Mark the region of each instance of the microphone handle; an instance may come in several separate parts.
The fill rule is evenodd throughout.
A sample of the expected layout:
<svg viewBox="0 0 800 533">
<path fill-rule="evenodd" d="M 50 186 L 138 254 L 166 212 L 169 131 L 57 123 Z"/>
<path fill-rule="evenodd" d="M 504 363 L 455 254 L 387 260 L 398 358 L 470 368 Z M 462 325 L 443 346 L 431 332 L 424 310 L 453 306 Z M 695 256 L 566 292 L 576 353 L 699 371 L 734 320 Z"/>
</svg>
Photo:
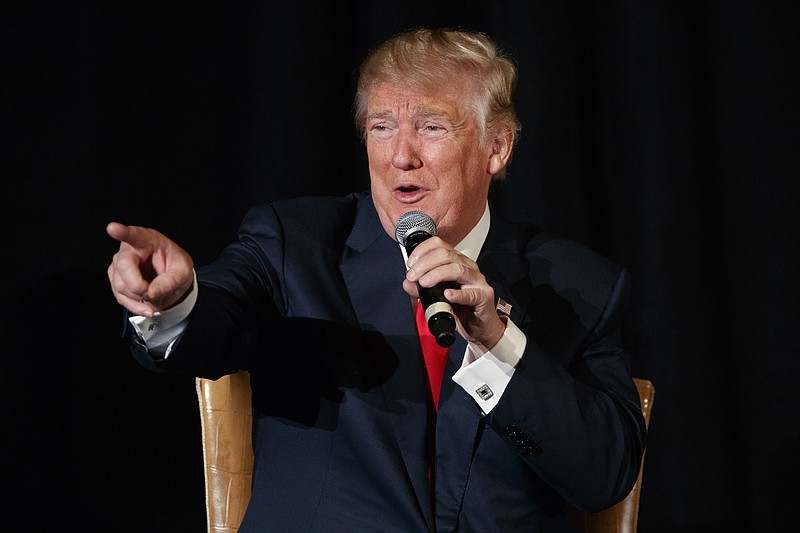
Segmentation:
<svg viewBox="0 0 800 533">
<path fill-rule="evenodd" d="M 424 309 L 429 330 L 434 337 L 438 345 L 442 347 L 448 347 L 452 345 L 455 339 L 456 322 L 450 302 L 445 298 L 443 293 L 445 289 L 459 287 L 453 282 L 444 282 L 429 288 L 423 287 L 418 284 L 418 289 L 420 297 L 420 302 Z M 418 244 L 431 237 L 429 233 L 423 230 L 417 230 L 406 236 L 405 241 L 406 252 L 410 255 Z"/>
<path fill-rule="evenodd" d="M 423 305 L 429 330 L 434 337 L 438 345 L 442 347 L 448 347 L 454 344 L 456 324 L 451 304 L 443 295 L 443 291 L 447 288 L 457 288 L 456 284 L 452 282 L 445 282 L 429 288 L 418 286 L 420 297 L 420 305 Z"/>
</svg>

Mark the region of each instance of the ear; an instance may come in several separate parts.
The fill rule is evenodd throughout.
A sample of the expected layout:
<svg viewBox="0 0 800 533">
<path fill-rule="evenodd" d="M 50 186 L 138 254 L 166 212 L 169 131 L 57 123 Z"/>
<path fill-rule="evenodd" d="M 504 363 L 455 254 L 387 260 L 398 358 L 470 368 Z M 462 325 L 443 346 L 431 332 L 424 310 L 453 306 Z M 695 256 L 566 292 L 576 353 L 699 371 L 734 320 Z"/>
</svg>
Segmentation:
<svg viewBox="0 0 800 533">
<path fill-rule="evenodd" d="M 495 135 L 492 146 L 492 152 L 489 158 L 487 166 L 487 172 L 491 175 L 498 174 L 508 163 L 513 149 L 514 141 L 514 133 L 512 129 L 503 129 Z"/>
</svg>

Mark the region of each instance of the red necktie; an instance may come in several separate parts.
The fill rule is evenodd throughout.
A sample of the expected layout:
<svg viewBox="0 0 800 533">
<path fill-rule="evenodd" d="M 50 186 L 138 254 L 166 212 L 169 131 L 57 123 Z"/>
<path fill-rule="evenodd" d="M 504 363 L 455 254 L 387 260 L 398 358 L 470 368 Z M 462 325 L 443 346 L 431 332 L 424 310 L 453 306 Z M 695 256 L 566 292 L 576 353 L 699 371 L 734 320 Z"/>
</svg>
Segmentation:
<svg viewBox="0 0 800 533">
<path fill-rule="evenodd" d="M 436 416 L 441 386 L 443 379 L 449 348 L 444 348 L 438 345 L 427 324 L 422 303 L 418 301 L 416 312 L 416 324 L 429 381 L 431 394 L 434 406 L 428 406 L 428 427 L 427 446 L 428 470 L 428 481 L 430 485 L 432 495 L 434 491 L 432 473 L 435 454 L 435 438 Z"/>
<path fill-rule="evenodd" d="M 449 350 L 438 345 L 435 339 L 429 330 L 425 316 L 423 305 L 418 301 L 416 313 L 416 323 L 424 358 L 434 404 L 434 408 L 438 410 L 438 404 L 439 396 Z"/>
</svg>

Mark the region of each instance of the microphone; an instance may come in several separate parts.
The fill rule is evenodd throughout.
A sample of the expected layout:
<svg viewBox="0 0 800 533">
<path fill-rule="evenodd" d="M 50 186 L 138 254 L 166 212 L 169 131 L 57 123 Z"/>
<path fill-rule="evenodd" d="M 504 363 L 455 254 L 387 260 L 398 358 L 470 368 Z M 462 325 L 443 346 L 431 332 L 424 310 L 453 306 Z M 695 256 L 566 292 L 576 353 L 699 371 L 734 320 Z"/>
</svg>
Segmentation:
<svg viewBox="0 0 800 533">
<path fill-rule="evenodd" d="M 425 317 L 430 331 L 439 346 L 448 347 L 454 343 L 456 322 L 452 307 L 443 294 L 445 289 L 455 287 L 454 283 L 440 283 L 433 287 L 427 288 L 418 285 L 420 300 L 425 312 Z M 397 241 L 406 249 L 408 256 L 422 242 L 436 235 L 436 227 L 432 217 L 420 211 L 411 211 L 400 217 L 395 228 L 395 234 Z"/>
</svg>

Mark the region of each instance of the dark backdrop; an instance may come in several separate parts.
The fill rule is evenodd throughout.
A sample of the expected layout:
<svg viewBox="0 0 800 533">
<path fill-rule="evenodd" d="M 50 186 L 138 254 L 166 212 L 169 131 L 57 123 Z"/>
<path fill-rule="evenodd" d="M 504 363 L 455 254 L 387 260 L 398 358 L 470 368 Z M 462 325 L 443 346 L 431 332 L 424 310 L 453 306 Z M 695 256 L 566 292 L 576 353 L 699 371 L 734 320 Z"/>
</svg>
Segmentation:
<svg viewBox="0 0 800 533">
<path fill-rule="evenodd" d="M 201 264 L 214 258 L 250 204 L 304 194 L 341 194 L 367 186 L 365 157 L 352 125 L 350 106 L 356 67 L 369 48 L 402 28 L 418 25 L 457 26 L 490 32 L 517 57 L 521 72 L 517 103 L 524 128 L 506 183 L 495 190 L 502 210 L 588 244 L 631 269 L 635 283 L 623 333 L 634 355 L 634 374 L 652 379 L 657 389 L 641 501 L 641 532 L 778 531 L 797 523 L 799 422 L 797 397 L 800 315 L 798 186 L 798 2 L 563 1 L 559 2 L 366 1 L 354 2 L 115 2 L 4 2 L 0 16 L 2 96 L 2 300 L 0 385 L 4 524 L 27 525 L 12 531 L 94 531 L 202 531 L 205 519 L 199 422 L 193 380 L 148 374 L 133 362 L 119 338 L 121 314 L 107 287 L 105 269 L 116 246 L 103 232 L 108 220 L 155 227 L 178 240 Z"/>
</svg>

